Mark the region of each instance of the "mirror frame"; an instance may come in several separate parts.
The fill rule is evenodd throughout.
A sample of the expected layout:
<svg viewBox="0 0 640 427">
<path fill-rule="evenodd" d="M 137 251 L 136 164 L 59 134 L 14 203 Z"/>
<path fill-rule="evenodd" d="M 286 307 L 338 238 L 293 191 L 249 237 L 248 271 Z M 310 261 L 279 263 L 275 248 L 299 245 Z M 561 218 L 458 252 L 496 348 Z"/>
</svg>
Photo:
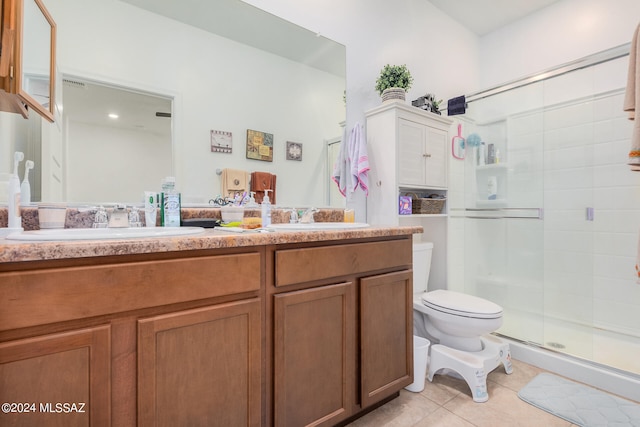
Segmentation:
<svg viewBox="0 0 640 427">
<path fill-rule="evenodd" d="M 55 96 L 55 68 L 56 46 L 56 25 L 52 17 L 44 5 L 41 0 L 15 0 L 16 4 L 16 33 L 18 36 L 15 45 L 15 56 L 14 75 L 16 84 L 15 89 L 18 96 L 22 101 L 50 122 L 54 122 Z M 50 64 L 49 87 L 49 109 L 46 108 L 28 93 L 23 88 L 23 65 L 24 13 L 24 1 L 33 1 L 38 7 L 44 17 L 51 27 L 50 36 Z"/>
</svg>

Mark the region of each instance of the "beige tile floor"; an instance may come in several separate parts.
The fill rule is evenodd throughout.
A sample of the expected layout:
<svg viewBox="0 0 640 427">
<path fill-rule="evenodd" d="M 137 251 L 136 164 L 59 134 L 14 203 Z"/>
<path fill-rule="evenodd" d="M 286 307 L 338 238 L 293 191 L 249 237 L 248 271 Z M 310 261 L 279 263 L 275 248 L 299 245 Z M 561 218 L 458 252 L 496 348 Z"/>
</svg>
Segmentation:
<svg viewBox="0 0 640 427">
<path fill-rule="evenodd" d="M 514 369 L 512 375 L 507 375 L 501 366 L 489 374 L 487 382 L 489 400 L 484 403 L 474 403 L 466 383 L 461 380 L 441 375 L 436 375 L 433 383 L 426 381 L 425 388 L 420 394 L 402 390 L 399 397 L 348 425 L 350 427 L 430 427 L 434 426 L 451 427 L 511 427 L 515 426 L 548 427 L 569 427 L 575 425 L 524 402 L 517 396 L 517 392 L 538 374 L 545 371 L 520 361 L 513 360 Z"/>
</svg>

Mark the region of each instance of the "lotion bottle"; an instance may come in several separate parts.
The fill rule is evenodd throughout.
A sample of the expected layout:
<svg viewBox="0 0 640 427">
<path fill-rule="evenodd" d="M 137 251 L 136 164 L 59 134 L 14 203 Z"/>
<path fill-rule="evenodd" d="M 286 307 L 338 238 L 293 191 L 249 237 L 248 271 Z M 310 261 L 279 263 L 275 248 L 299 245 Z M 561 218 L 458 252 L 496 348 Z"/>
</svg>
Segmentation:
<svg viewBox="0 0 640 427">
<path fill-rule="evenodd" d="M 271 207 L 270 199 L 268 193 L 273 190 L 265 190 L 265 195 L 262 202 L 261 207 L 261 213 L 262 227 L 264 228 L 268 227 L 271 223 Z"/>
<path fill-rule="evenodd" d="M 180 193 L 175 190 L 175 177 L 166 177 L 163 183 L 162 189 L 163 188 L 161 204 L 161 219 L 163 227 L 180 227 L 181 199 Z"/>
<path fill-rule="evenodd" d="M 20 201 L 21 201 L 21 187 L 18 172 L 19 163 L 24 159 L 24 154 L 21 152 L 14 152 L 14 171 L 10 178 L 8 188 L 8 228 L 17 230 L 22 228 Z"/>
</svg>

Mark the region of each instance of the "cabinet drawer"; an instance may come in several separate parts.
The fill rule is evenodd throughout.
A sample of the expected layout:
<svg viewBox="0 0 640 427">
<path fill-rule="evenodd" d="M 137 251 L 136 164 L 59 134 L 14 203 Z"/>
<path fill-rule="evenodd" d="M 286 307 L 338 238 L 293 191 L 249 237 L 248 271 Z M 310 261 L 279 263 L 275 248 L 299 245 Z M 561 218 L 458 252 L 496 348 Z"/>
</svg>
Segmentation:
<svg viewBox="0 0 640 427">
<path fill-rule="evenodd" d="M 275 286 L 282 286 L 360 273 L 410 265 L 412 261 L 412 247 L 410 239 L 342 245 L 335 246 L 282 250 L 276 251 L 275 258 Z"/>
<path fill-rule="evenodd" d="M 91 267 L 77 267 L 5 273 L 0 274 L 0 331 L 108 314 L 144 308 L 259 290 L 261 281 L 261 253 L 256 253 L 237 254 L 95 266 Z"/>
</svg>

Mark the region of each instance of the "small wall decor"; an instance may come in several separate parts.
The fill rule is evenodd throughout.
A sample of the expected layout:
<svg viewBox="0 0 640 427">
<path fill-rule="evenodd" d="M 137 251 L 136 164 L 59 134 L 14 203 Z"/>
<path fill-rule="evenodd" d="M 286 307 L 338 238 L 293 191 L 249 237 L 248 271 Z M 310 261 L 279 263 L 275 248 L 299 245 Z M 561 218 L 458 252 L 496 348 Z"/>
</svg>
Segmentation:
<svg viewBox="0 0 640 427">
<path fill-rule="evenodd" d="M 252 130 L 247 130 L 246 157 L 248 159 L 252 159 L 273 162 L 273 134 Z"/>
<path fill-rule="evenodd" d="M 302 144 L 296 142 L 286 141 L 286 159 L 291 160 L 302 161 Z"/>
<path fill-rule="evenodd" d="M 210 130 L 211 144 L 211 152 L 226 153 L 232 153 L 232 133 L 230 132 L 215 130 Z"/>
</svg>

